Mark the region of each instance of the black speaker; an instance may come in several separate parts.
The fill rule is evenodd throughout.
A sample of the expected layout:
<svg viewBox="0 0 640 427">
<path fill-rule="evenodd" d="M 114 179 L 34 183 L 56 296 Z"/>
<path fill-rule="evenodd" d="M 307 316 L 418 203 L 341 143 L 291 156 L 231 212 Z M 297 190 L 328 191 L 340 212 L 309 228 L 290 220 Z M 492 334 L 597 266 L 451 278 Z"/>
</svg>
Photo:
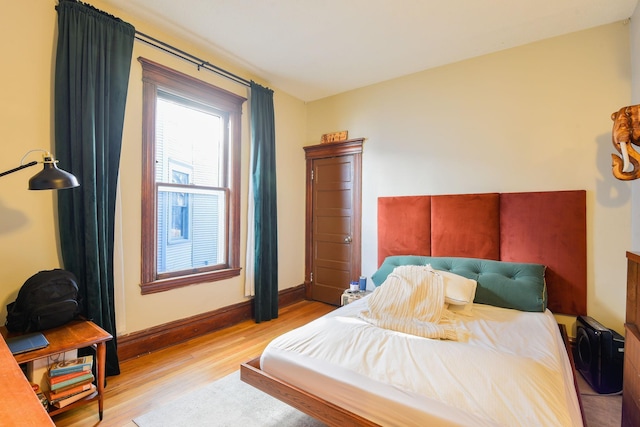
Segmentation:
<svg viewBox="0 0 640 427">
<path fill-rule="evenodd" d="M 593 389 L 600 394 L 618 393 L 622 390 L 623 378 L 624 344 L 624 338 L 618 333 L 605 327 L 594 319 L 588 316 L 578 316 L 577 321 L 577 330 L 576 343 L 574 351 L 574 360 L 577 369 Z"/>
</svg>

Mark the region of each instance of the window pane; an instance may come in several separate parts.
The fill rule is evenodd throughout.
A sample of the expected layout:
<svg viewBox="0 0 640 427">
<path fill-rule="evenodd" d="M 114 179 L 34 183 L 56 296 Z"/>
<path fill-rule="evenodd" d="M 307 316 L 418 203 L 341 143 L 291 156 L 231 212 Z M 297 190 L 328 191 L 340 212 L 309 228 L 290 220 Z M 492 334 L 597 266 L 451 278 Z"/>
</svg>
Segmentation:
<svg viewBox="0 0 640 427">
<path fill-rule="evenodd" d="M 209 190 L 192 188 L 159 186 L 157 197 L 158 203 L 157 270 L 158 274 L 166 273 L 222 264 L 226 264 L 225 254 L 226 192 L 220 189 L 216 190 Z M 185 197 L 189 201 L 188 205 L 190 214 L 189 219 L 183 216 L 185 211 L 175 211 L 178 207 L 172 205 L 170 210 L 167 202 L 172 200 L 178 195 Z M 162 221 L 171 211 L 173 215 L 172 221 Z M 184 231 L 180 226 L 186 223 L 188 231 Z M 181 238 L 180 233 L 185 233 L 186 238 Z M 174 218 L 177 212 L 180 218 Z"/>
<path fill-rule="evenodd" d="M 189 220 L 190 216 L 189 201 L 189 195 L 183 192 L 175 192 L 170 195 L 171 202 L 168 221 L 169 227 L 168 239 L 170 243 L 175 243 L 189 238 Z M 190 178 L 190 174 L 176 170 L 177 166 L 172 165 L 170 161 L 170 167 L 172 170 L 171 182 L 179 184 L 188 185 Z"/>
<path fill-rule="evenodd" d="M 222 131 L 222 118 L 213 112 L 206 112 L 195 103 L 160 92 L 158 96 L 156 112 L 156 182 L 176 182 L 173 169 L 169 167 L 171 162 L 187 165 L 193 173 L 188 183 L 201 186 L 222 187 L 221 177 L 223 170 L 221 163 Z"/>
<path fill-rule="evenodd" d="M 208 187 L 221 187 L 221 167 L 220 160 L 222 118 L 198 104 L 185 99 L 160 92 L 157 102 L 156 133 L 156 183 L 160 185 L 157 196 L 158 204 L 157 221 L 157 273 L 161 274 L 221 264 L 225 263 L 225 240 L 224 191 L 214 190 L 194 192 L 187 187 L 161 187 L 162 183 Z"/>
</svg>

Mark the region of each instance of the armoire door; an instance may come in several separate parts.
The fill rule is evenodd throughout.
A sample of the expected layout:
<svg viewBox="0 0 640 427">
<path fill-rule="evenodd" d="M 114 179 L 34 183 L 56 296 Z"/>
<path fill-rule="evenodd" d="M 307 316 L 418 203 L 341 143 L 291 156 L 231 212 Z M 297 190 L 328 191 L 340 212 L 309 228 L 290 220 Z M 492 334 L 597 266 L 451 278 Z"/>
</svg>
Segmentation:
<svg viewBox="0 0 640 427">
<path fill-rule="evenodd" d="M 350 282 L 359 278 L 361 262 L 361 162 L 362 140 L 351 140 L 340 143 L 331 143 L 305 148 L 307 156 L 307 230 L 306 257 L 307 261 L 305 282 L 307 298 L 332 304 L 339 305 L 342 292 L 348 288 Z"/>
</svg>

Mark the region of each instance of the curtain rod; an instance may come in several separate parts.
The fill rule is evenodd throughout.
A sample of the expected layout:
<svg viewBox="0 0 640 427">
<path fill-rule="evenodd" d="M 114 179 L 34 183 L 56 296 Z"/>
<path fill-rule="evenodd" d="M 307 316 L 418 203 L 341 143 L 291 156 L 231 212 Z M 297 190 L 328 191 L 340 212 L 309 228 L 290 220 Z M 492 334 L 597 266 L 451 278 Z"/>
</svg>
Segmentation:
<svg viewBox="0 0 640 427">
<path fill-rule="evenodd" d="M 135 33 L 135 39 L 141 42 L 145 43 L 177 57 L 193 64 L 197 66 L 198 70 L 202 68 L 220 75 L 237 83 L 250 87 L 251 86 L 251 82 L 230 72 L 192 55 L 166 43 L 145 34 L 136 30 Z"/>
</svg>

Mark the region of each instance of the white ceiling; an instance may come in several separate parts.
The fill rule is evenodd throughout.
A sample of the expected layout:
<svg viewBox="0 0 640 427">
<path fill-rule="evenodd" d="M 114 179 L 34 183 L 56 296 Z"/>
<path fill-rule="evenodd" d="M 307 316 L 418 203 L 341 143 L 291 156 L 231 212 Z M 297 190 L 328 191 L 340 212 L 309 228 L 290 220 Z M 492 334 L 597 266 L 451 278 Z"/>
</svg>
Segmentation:
<svg viewBox="0 0 640 427">
<path fill-rule="evenodd" d="M 209 49 L 263 78 L 269 86 L 277 87 L 305 101 L 310 101 L 430 68 L 564 34 L 627 19 L 632 15 L 638 0 L 178 0 L 103 0 L 122 10 Z"/>
</svg>

